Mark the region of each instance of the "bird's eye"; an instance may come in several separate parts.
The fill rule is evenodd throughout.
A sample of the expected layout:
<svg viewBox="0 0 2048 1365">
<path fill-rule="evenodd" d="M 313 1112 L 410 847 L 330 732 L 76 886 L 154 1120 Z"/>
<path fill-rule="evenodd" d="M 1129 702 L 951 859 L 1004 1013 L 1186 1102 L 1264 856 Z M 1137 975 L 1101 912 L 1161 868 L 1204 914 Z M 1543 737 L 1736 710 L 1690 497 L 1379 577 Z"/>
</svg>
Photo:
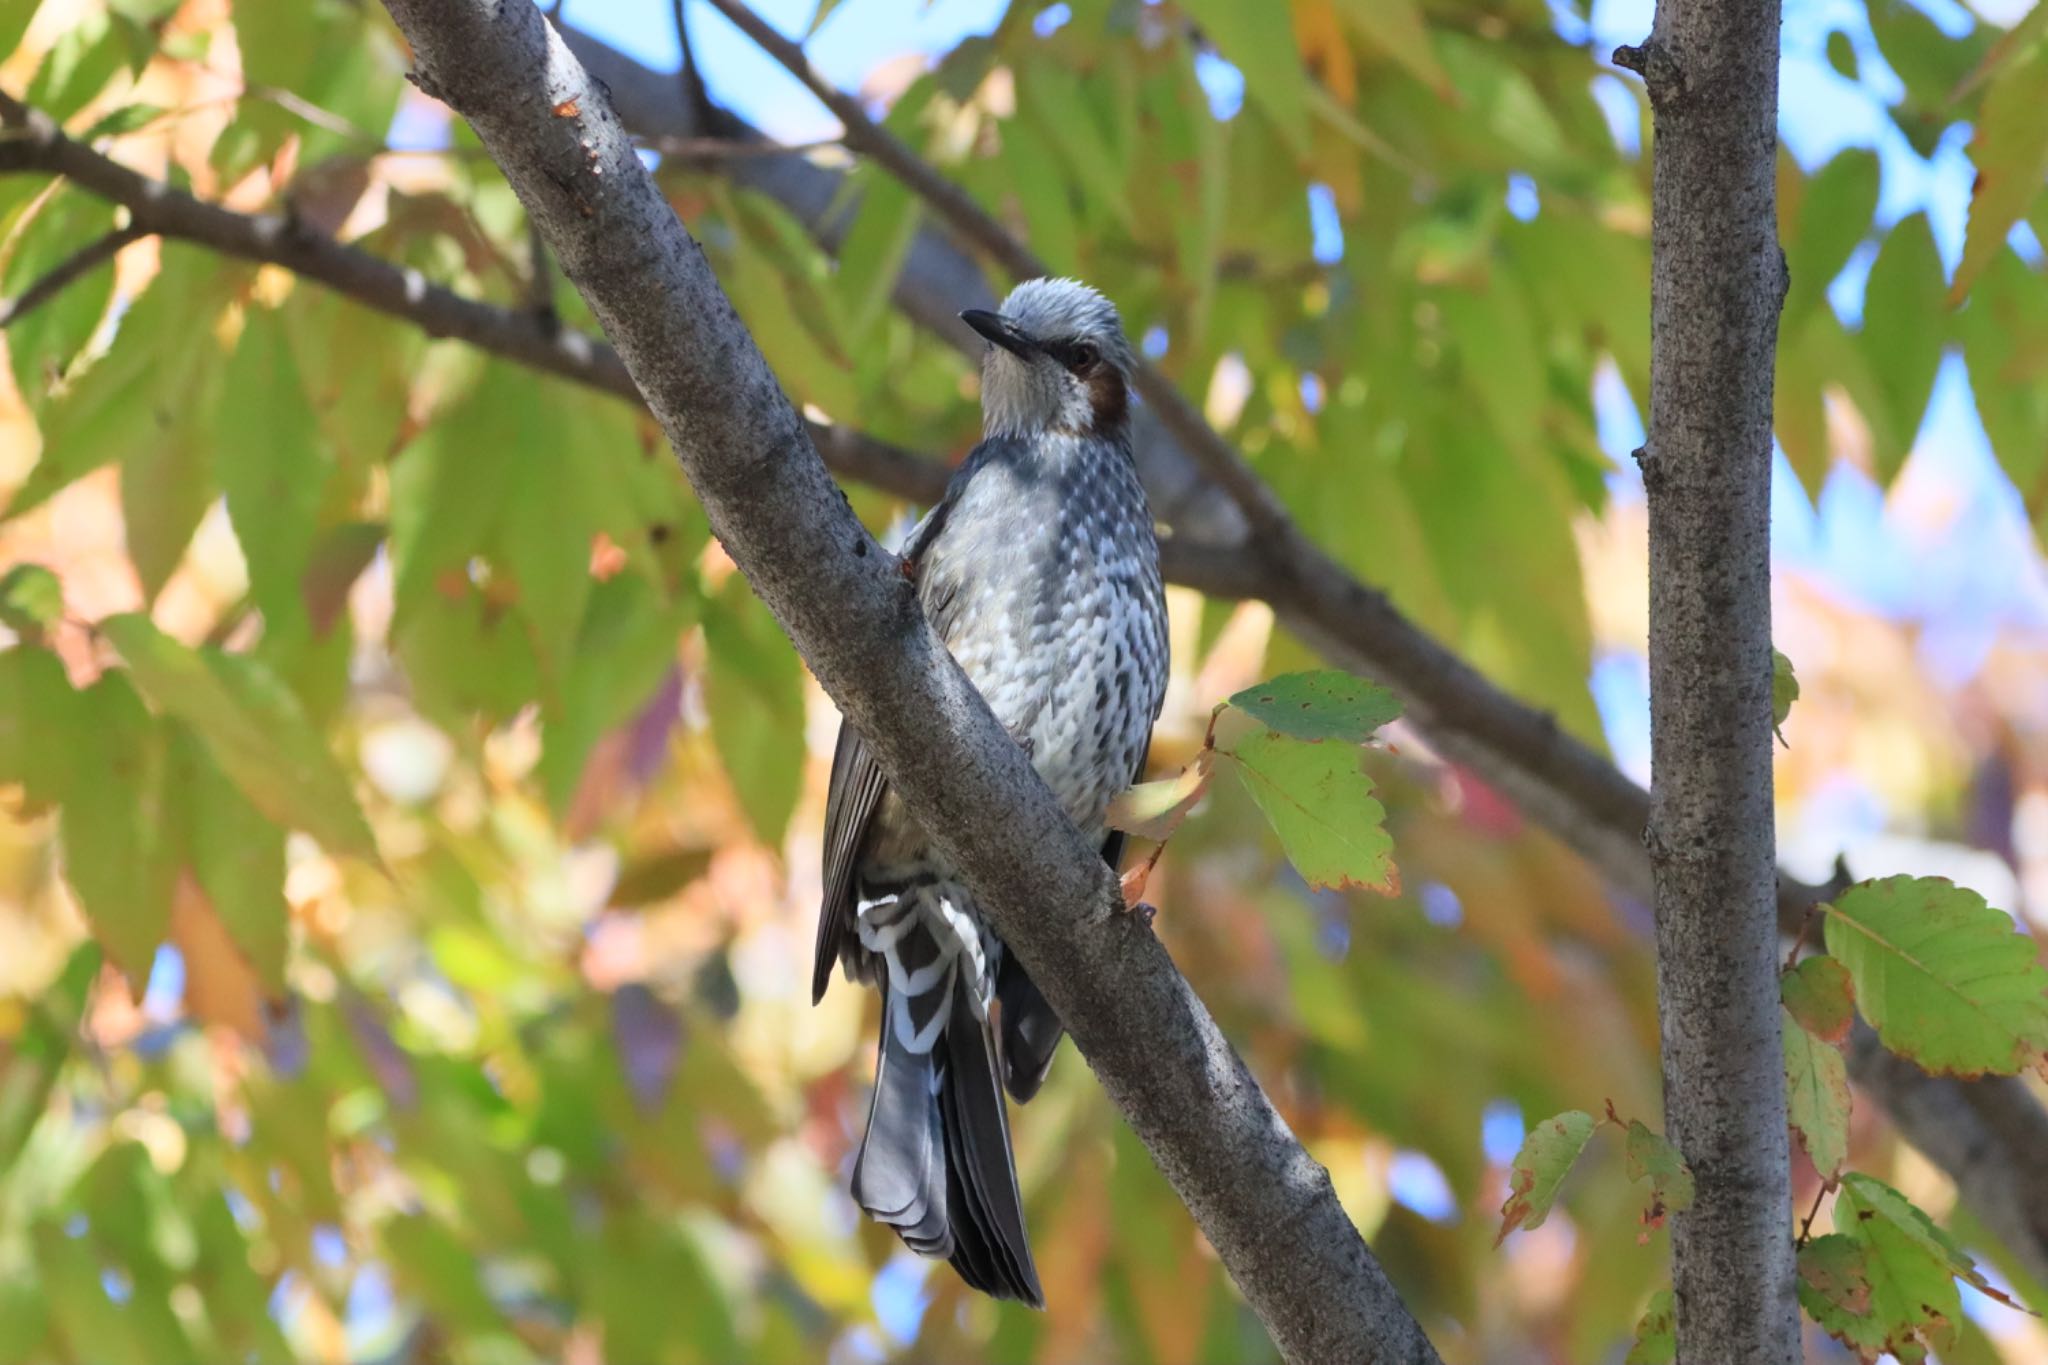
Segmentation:
<svg viewBox="0 0 2048 1365">
<path fill-rule="evenodd" d="M 1100 357 L 1097 348 L 1091 344 L 1083 342 L 1072 347 L 1071 356 L 1072 369 L 1081 370 L 1091 368 L 1098 363 Z"/>
</svg>

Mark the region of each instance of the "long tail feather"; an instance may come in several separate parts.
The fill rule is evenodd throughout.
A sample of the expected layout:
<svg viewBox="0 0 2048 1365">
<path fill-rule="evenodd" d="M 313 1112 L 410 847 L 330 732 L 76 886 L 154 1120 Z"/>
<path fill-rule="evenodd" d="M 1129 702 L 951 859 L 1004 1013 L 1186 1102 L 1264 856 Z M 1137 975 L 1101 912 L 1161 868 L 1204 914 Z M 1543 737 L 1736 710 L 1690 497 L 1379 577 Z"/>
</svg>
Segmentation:
<svg viewBox="0 0 2048 1365">
<path fill-rule="evenodd" d="M 1042 1307 L 1043 1296 L 1030 1252 L 1012 1156 L 994 1035 L 970 973 L 949 968 L 929 984 L 930 995 L 896 1000 L 886 985 L 881 1050 L 868 1126 L 855 1166 L 852 1194 L 866 1212 L 896 1230 L 913 1252 L 948 1259 L 967 1284 L 985 1293 Z"/>
</svg>

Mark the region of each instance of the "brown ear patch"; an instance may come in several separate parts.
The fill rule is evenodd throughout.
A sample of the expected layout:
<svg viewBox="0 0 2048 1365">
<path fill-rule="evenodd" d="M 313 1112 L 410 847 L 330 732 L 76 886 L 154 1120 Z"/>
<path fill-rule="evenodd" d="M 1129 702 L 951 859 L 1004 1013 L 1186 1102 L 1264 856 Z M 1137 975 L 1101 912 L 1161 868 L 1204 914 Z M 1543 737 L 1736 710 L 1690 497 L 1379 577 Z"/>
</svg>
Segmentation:
<svg viewBox="0 0 2048 1365">
<path fill-rule="evenodd" d="M 1126 420 L 1128 412 L 1128 392 L 1122 375 L 1114 366 L 1105 362 L 1099 362 L 1081 376 L 1088 387 L 1094 427 L 1098 432 L 1111 430 Z"/>
</svg>

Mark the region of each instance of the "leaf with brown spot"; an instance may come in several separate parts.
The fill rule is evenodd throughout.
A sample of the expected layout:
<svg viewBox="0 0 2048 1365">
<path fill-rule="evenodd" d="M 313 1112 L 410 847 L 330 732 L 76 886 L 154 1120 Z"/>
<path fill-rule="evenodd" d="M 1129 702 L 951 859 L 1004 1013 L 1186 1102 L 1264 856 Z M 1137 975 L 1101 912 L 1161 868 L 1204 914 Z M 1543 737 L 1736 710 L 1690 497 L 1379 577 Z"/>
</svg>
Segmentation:
<svg viewBox="0 0 2048 1365">
<path fill-rule="evenodd" d="M 1532 1230 L 1542 1225 L 1556 1201 L 1559 1188 L 1591 1137 L 1596 1123 L 1590 1114 L 1575 1110 L 1563 1112 L 1532 1127 L 1511 1167 L 1509 1196 L 1501 1208 L 1502 1222 L 1494 1243 L 1496 1247 L 1517 1227 Z"/>
</svg>

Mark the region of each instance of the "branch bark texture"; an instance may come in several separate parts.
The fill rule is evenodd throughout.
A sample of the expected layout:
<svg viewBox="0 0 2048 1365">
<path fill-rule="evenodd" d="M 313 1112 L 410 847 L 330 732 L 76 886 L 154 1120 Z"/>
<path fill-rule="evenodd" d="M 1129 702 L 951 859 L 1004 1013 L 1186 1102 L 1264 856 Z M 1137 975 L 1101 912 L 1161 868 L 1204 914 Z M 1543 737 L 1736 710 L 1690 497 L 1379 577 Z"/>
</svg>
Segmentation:
<svg viewBox="0 0 2048 1365">
<path fill-rule="evenodd" d="M 1679 1359 L 1793 1365 L 1802 1355 L 1790 1221 L 1789 1148 L 1779 1018 L 1772 750 L 1769 504 L 1774 350 L 1783 291 L 1775 196 L 1779 0 L 1659 0 L 1651 39 L 1614 57 L 1646 79 L 1656 121 L 1652 231 L 1652 360 L 1649 446 L 1640 454 L 1649 511 L 1652 788 L 1647 840 L 1653 877 L 1666 1126 L 1697 1177 L 1697 1203 L 1672 1221 Z"/>
<path fill-rule="evenodd" d="M 521 0 L 385 0 L 415 52 L 418 84 L 464 114 L 506 174 L 569 278 L 592 306 L 673 446 L 722 543 L 797 644 L 819 681 L 874 748 L 895 789 L 982 895 L 992 918 L 1031 969 L 1117 1105 L 1181 1196 L 1289 1360 L 1433 1361 L 1438 1358 L 1337 1202 L 1327 1174 L 1300 1146 L 1144 923 L 1122 912 L 1116 877 L 1089 849 L 925 622 L 909 584 L 857 520 L 811 448 L 804 428 L 689 236 L 646 174 L 608 101 L 533 7 Z"/>
</svg>

